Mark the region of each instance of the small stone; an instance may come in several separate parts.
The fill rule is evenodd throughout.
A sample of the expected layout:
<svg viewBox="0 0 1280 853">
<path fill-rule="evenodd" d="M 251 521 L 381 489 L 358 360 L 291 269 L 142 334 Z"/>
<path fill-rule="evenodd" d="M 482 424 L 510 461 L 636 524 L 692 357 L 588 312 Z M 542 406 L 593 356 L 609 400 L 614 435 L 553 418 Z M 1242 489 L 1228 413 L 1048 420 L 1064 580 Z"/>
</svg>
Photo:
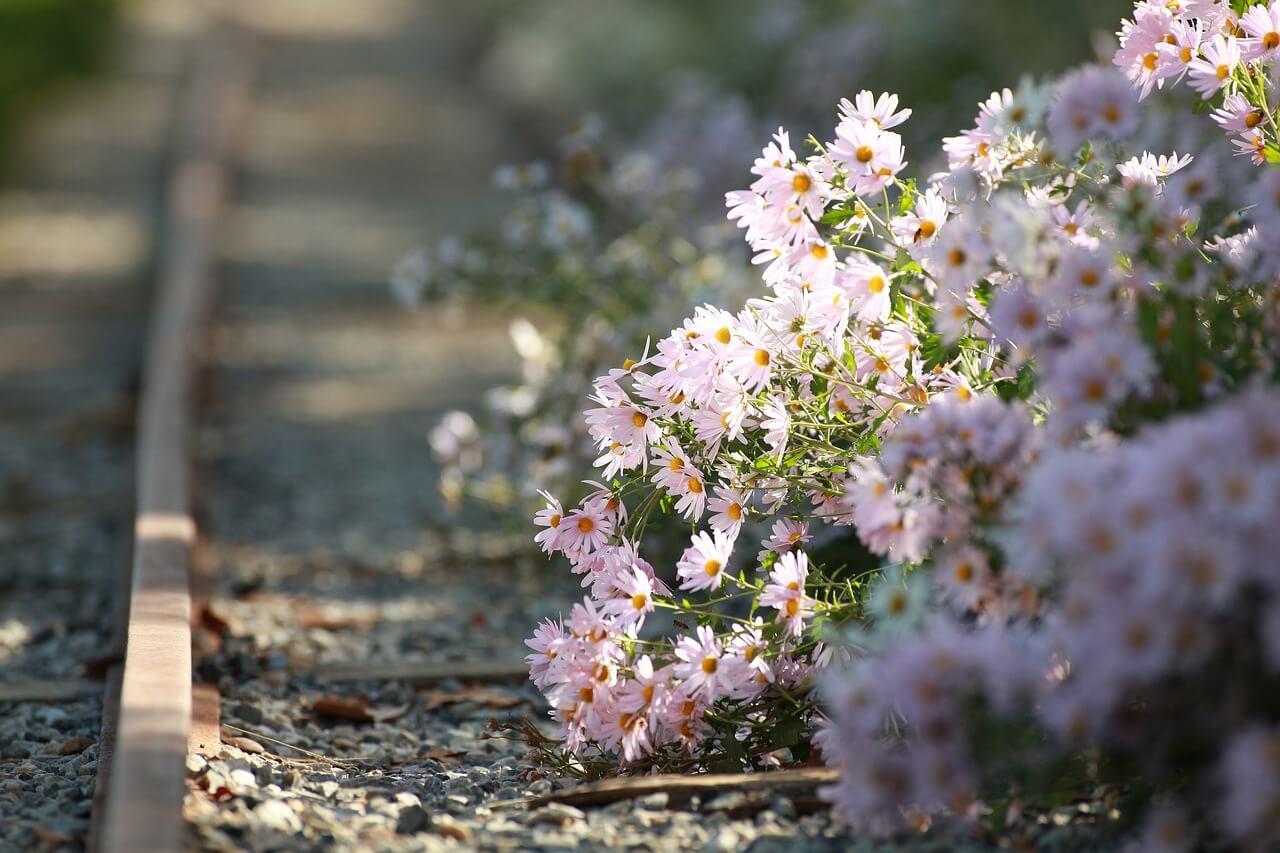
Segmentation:
<svg viewBox="0 0 1280 853">
<path fill-rule="evenodd" d="M 205 771 L 208 765 L 208 761 L 203 756 L 193 753 L 189 753 L 186 759 L 186 767 L 189 774 L 193 775 L 197 775 Z"/>
<path fill-rule="evenodd" d="M 731 827 L 723 826 L 709 839 L 703 849 L 708 853 L 727 853 L 738 850 L 740 846 L 740 840 L 738 834 Z"/>
<path fill-rule="evenodd" d="M 400 810 L 396 824 L 396 833 L 402 835 L 411 835 L 420 832 L 427 826 L 428 816 L 425 810 L 419 805 L 409 805 Z"/>
<path fill-rule="evenodd" d="M 705 810 L 714 812 L 733 811 L 742 808 L 750 803 L 748 798 L 742 791 L 731 791 L 718 795 L 705 804 Z"/>
<path fill-rule="evenodd" d="M 779 797 L 774 799 L 770 806 L 770 810 L 777 814 L 780 819 L 794 819 L 796 815 L 796 811 L 793 801 L 786 797 Z"/>
<path fill-rule="evenodd" d="M 636 799 L 635 803 L 638 808 L 643 808 L 653 810 L 662 810 L 667 808 L 670 800 L 669 796 L 667 792 L 662 791 L 647 795 Z"/>
<path fill-rule="evenodd" d="M 263 711 L 255 705 L 245 702 L 240 702 L 233 706 L 229 711 L 230 715 L 235 717 L 251 725 L 256 725 L 260 724 L 266 719 Z"/>
<path fill-rule="evenodd" d="M 230 779 L 234 784 L 249 788 L 256 787 L 257 783 L 256 777 L 252 772 L 242 769 L 231 770 Z"/>
<path fill-rule="evenodd" d="M 261 744 L 251 738 L 240 736 L 237 736 L 225 739 L 226 743 L 235 747 L 248 754 L 259 755 L 265 753 L 265 749 Z"/>
<path fill-rule="evenodd" d="M 530 825 L 555 825 L 562 828 L 579 821 L 585 820 L 586 816 L 584 812 L 574 807 L 558 803 L 551 803 L 535 811 L 530 818 Z"/>
<path fill-rule="evenodd" d="M 446 837 L 465 843 L 471 842 L 472 833 L 465 825 L 446 815 L 436 815 L 431 822 L 431 830 L 437 834 Z"/>
<path fill-rule="evenodd" d="M 551 793 L 552 789 L 552 783 L 546 779 L 540 779 L 531 783 L 527 788 L 529 796 L 544 796 Z"/>
<path fill-rule="evenodd" d="M 268 800 L 259 804 L 253 811 L 254 816 L 268 828 L 277 831 L 290 834 L 300 833 L 302 829 L 302 821 L 284 801 L 278 800 Z"/>
</svg>

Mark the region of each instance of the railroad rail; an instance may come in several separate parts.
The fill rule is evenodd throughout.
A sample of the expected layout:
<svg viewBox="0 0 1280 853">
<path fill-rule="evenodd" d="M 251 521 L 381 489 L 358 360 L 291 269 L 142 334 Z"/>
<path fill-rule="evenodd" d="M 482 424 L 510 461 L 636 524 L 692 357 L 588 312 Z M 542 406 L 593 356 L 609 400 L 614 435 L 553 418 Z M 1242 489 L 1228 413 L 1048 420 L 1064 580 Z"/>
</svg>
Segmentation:
<svg viewBox="0 0 1280 853">
<path fill-rule="evenodd" d="M 166 193 L 154 312 L 151 319 L 138 421 L 134 542 L 126 640 L 118 703 L 109 695 L 104 716 L 105 748 L 110 754 L 100 765 L 99 788 L 105 780 L 106 807 L 94 846 L 107 851 L 175 851 L 184 848 L 182 809 L 188 739 L 192 722 L 191 596 L 190 565 L 196 531 L 191 509 L 189 443 L 198 349 L 214 290 L 217 226 L 229 194 L 237 129 L 246 109 L 251 86 L 253 49 L 247 34 L 228 19 L 211 15 L 195 54 L 184 97 Z"/>
</svg>

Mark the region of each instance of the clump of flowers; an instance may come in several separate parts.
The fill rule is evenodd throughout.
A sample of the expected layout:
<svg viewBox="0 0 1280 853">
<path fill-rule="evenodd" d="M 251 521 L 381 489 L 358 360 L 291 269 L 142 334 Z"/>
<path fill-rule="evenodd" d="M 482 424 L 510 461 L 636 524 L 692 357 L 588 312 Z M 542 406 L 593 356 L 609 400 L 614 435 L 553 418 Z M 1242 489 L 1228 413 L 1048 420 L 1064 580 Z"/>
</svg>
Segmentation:
<svg viewBox="0 0 1280 853">
<path fill-rule="evenodd" d="M 870 830 L 1017 815 L 1019 802 L 1048 806 L 1083 794 L 1104 797 L 1128 826 L 1145 814 L 1144 838 L 1187 850 L 1205 825 L 1259 847 L 1277 842 L 1280 596 L 1275 525 L 1280 506 L 1280 394 L 1275 387 L 1280 314 L 1280 170 L 1258 170 L 1199 140 L 1210 122 L 1179 119 L 1143 96 L 1181 79 L 1238 117 L 1255 167 L 1275 161 L 1274 53 L 1280 42 L 1280 4 L 1203 2 L 1139 4 L 1120 34 L 1119 70 L 1087 66 L 1058 81 L 992 93 L 970 129 L 944 141 L 945 171 L 912 178 L 898 128 L 911 116 L 894 95 L 865 92 L 841 103 L 834 133 L 797 144 L 780 128 L 753 165 L 754 183 L 726 199 L 769 292 L 734 312 L 703 304 L 651 346 L 599 375 L 584 419 L 598 454 L 591 494 L 569 507 L 546 494 L 537 543 L 566 560 L 590 592 L 565 620 L 545 622 L 530 642 L 533 676 L 552 704 L 568 760 L 634 768 L 747 767 L 807 760 L 814 748 L 843 775 L 827 795 L 847 820 Z M 683 557 L 660 570 L 645 559 L 647 526 L 674 516 L 692 529 Z M 823 553 L 849 535 L 881 560 L 877 570 L 854 570 Z"/>
</svg>

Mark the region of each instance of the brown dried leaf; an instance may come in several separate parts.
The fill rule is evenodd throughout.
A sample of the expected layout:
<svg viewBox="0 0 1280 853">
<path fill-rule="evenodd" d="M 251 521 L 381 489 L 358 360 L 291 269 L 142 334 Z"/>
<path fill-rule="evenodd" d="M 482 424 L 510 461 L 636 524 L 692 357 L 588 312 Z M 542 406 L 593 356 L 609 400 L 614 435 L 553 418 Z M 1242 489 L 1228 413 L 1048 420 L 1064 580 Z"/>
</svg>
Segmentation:
<svg viewBox="0 0 1280 853">
<path fill-rule="evenodd" d="M 398 706 L 371 706 L 367 697 L 362 695 L 353 696 L 325 695 L 312 702 L 312 710 L 316 713 L 324 716 L 366 723 L 377 723 L 391 721 L 403 715 L 411 707 L 408 703 Z"/>
<path fill-rule="evenodd" d="M 225 632 L 233 636 L 242 636 L 245 632 L 245 627 L 239 620 L 232 616 L 220 614 L 211 603 L 205 605 L 201 608 L 196 621 L 196 625 L 217 635 Z"/>
<path fill-rule="evenodd" d="M 501 692 L 479 685 L 472 684 L 455 691 L 432 689 L 421 691 L 428 709 L 433 709 L 446 705 L 468 702 L 483 704 L 492 709 L 506 709 L 525 703 L 524 698 Z"/>
<path fill-rule="evenodd" d="M 377 621 L 376 616 L 371 613 L 336 616 L 332 616 L 324 612 L 307 599 L 298 599 L 293 606 L 293 614 L 299 626 L 306 629 L 338 630 L 347 629 L 368 629 Z"/>
</svg>

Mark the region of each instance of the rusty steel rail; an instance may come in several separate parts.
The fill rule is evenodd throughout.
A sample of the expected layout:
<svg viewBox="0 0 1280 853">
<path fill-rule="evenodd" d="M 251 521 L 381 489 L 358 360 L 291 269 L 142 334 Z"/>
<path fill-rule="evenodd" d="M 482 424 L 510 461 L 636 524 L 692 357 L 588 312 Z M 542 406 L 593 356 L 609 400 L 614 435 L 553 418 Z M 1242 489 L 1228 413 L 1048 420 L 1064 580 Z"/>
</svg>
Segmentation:
<svg viewBox="0 0 1280 853">
<path fill-rule="evenodd" d="M 194 375 L 199 346 L 211 303 L 217 247 L 216 229 L 229 194 L 232 151 L 251 86 L 252 48 L 245 33 L 229 21 L 211 16 L 203 37 L 193 46 L 194 62 L 184 95 L 165 201 L 155 305 L 151 320 L 138 424 L 134 545 L 126 645 L 102 831 L 96 842 L 101 850 L 168 853 L 184 848 L 182 809 L 192 705 L 190 559 L 196 531 L 191 510 L 189 436 L 192 420 Z"/>
</svg>

